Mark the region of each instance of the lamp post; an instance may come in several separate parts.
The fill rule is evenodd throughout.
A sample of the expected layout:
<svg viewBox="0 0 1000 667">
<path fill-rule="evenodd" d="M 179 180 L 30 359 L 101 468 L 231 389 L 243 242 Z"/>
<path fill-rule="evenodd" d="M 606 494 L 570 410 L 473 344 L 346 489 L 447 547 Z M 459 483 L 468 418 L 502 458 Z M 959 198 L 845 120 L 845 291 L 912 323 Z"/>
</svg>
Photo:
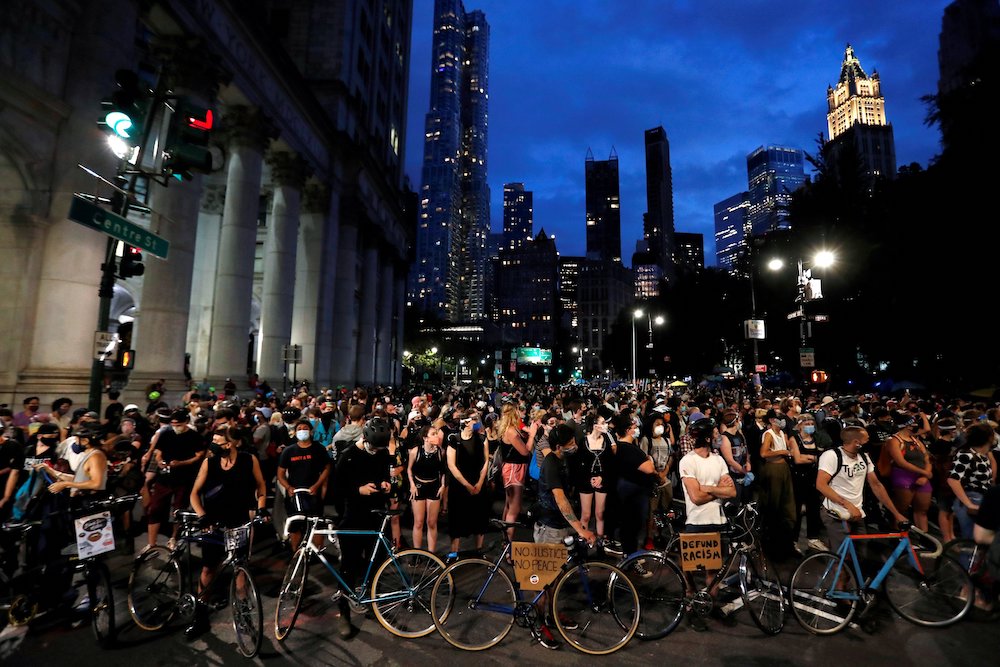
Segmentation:
<svg viewBox="0 0 1000 667">
<path fill-rule="evenodd" d="M 652 326 L 654 319 L 650 312 L 637 309 L 633 312 L 632 323 L 632 384 L 634 388 L 637 380 L 636 353 L 636 334 L 635 321 L 645 315 L 647 318 L 649 339 L 646 348 L 651 350 L 653 346 L 652 339 Z M 655 322 L 658 326 L 663 324 L 665 320 L 663 316 L 655 316 Z"/>
<path fill-rule="evenodd" d="M 808 339 L 809 319 L 805 311 L 805 304 L 810 301 L 821 299 L 822 295 L 819 280 L 812 279 L 812 268 L 805 268 L 803 261 L 800 257 L 797 261 L 797 291 L 795 299 L 796 311 L 788 317 L 799 320 L 800 345 L 804 347 Z M 833 265 L 836 260 L 835 254 L 828 250 L 821 250 L 814 255 L 811 262 L 813 268 L 827 268 Z M 774 258 L 768 262 L 768 268 L 772 270 L 780 270 L 785 265 L 781 259 Z"/>
</svg>

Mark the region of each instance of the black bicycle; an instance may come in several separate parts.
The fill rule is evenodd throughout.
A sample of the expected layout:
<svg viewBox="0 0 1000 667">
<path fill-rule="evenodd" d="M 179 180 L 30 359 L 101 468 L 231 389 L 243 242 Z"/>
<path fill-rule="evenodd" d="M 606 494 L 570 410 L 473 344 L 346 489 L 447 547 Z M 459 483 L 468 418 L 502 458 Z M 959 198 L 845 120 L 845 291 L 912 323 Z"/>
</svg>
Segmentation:
<svg viewBox="0 0 1000 667">
<path fill-rule="evenodd" d="M 128 585 L 128 604 L 131 616 L 138 627 L 148 631 L 159 631 L 177 617 L 188 623 L 194 616 L 197 603 L 205 601 L 227 567 L 232 569 L 228 600 L 239 653 L 248 658 L 255 656 L 259 650 L 263 635 L 263 618 L 260 597 L 247 565 L 250 555 L 253 525 L 262 521 L 256 519 L 236 528 L 216 530 L 202 526 L 197 513 L 177 510 L 173 517 L 180 525 L 179 539 L 175 550 L 156 545 L 139 555 L 133 566 Z M 223 545 L 227 555 L 210 583 L 198 593 L 191 575 L 191 543 Z"/>
</svg>

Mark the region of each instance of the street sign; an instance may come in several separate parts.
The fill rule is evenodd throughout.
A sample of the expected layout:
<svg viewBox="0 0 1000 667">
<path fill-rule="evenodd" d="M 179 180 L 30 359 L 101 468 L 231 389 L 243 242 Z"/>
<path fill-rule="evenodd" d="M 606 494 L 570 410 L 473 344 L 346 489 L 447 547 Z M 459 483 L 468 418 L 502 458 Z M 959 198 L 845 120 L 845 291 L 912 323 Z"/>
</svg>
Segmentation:
<svg viewBox="0 0 1000 667">
<path fill-rule="evenodd" d="M 755 368 L 755 372 L 758 373 L 766 373 L 767 371 L 767 365 L 760 364 L 762 365 L 756 365 Z"/>
<path fill-rule="evenodd" d="M 811 319 L 816 322 L 829 322 L 829 315 L 823 314 L 817 314 L 813 315 Z"/>
<path fill-rule="evenodd" d="M 101 331 L 94 331 L 94 349 L 93 358 L 99 361 L 104 361 L 114 355 L 114 353 L 119 341 L 118 334 Z"/>
<path fill-rule="evenodd" d="M 282 347 L 283 357 L 283 361 L 294 364 L 302 363 L 302 345 L 285 345 Z"/>
<path fill-rule="evenodd" d="M 131 222 L 119 215 L 106 210 L 96 204 L 78 196 L 74 196 L 71 202 L 68 218 L 84 226 L 104 233 L 127 244 L 141 249 L 165 260 L 169 250 L 169 242 L 153 233 Z"/>
<path fill-rule="evenodd" d="M 815 352 L 814 348 L 800 348 L 799 352 L 800 362 L 800 366 L 803 368 L 815 368 Z"/>
<path fill-rule="evenodd" d="M 765 340 L 765 324 L 764 320 L 754 319 L 749 319 L 744 322 L 746 339 Z"/>
<path fill-rule="evenodd" d="M 801 318 L 805 316 L 804 310 L 800 309 L 788 314 L 787 317 L 788 320 L 792 320 L 797 318 Z"/>
</svg>

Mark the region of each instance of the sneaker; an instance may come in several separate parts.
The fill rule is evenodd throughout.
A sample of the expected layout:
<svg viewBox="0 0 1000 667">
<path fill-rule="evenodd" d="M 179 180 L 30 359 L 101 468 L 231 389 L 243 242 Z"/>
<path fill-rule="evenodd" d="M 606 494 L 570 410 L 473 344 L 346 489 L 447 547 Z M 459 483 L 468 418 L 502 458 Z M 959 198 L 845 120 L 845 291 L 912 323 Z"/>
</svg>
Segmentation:
<svg viewBox="0 0 1000 667">
<path fill-rule="evenodd" d="M 624 556 L 623 548 L 620 542 L 612 539 L 605 539 L 604 544 L 604 548 L 605 552 L 613 556 L 620 557 Z"/>
<path fill-rule="evenodd" d="M 563 629 L 571 631 L 579 628 L 579 623 L 572 618 L 563 614 L 559 614 L 559 623 Z M 555 623 L 550 616 L 546 616 L 545 625 L 550 628 L 555 627 Z"/>
<path fill-rule="evenodd" d="M 652 538 L 648 538 L 644 546 L 644 550 L 651 551 L 655 549 L 655 546 L 653 541 Z"/>
<path fill-rule="evenodd" d="M 648 578 L 652 576 L 652 572 L 649 571 L 644 567 L 645 559 L 636 561 L 632 568 L 632 570 L 638 577 L 643 578 Z"/>
<path fill-rule="evenodd" d="M 821 540 L 817 538 L 809 539 L 807 543 L 809 548 L 817 551 L 824 552 L 829 551 L 827 545 Z"/>
<path fill-rule="evenodd" d="M 172 551 L 176 550 L 177 546 L 177 542 L 174 538 L 170 538 L 167 540 L 166 547 L 168 550 Z"/>
<path fill-rule="evenodd" d="M 549 626 L 544 624 L 538 627 L 536 635 L 537 641 L 544 647 L 551 650 L 556 650 L 560 648 L 560 644 Z"/>
</svg>

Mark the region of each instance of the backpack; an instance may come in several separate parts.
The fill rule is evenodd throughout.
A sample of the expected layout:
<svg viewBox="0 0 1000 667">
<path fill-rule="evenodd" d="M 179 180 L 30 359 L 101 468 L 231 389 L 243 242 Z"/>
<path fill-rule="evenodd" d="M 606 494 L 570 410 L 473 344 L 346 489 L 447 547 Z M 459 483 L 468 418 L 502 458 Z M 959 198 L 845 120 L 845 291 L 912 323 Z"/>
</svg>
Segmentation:
<svg viewBox="0 0 1000 667">
<path fill-rule="evenodd" d="M 832 474 L 828 483 L 832 483 L 833 478 L 839 474 L 842 468 L 843 462 L 843 453 L 841 447 L 838 446 L 833 449 L 836 457 L 836 471 Z M 860 452 L 861 455 L 869 468 L 873 467 L 872 461 L 866 452 Z"/>
</svg>

